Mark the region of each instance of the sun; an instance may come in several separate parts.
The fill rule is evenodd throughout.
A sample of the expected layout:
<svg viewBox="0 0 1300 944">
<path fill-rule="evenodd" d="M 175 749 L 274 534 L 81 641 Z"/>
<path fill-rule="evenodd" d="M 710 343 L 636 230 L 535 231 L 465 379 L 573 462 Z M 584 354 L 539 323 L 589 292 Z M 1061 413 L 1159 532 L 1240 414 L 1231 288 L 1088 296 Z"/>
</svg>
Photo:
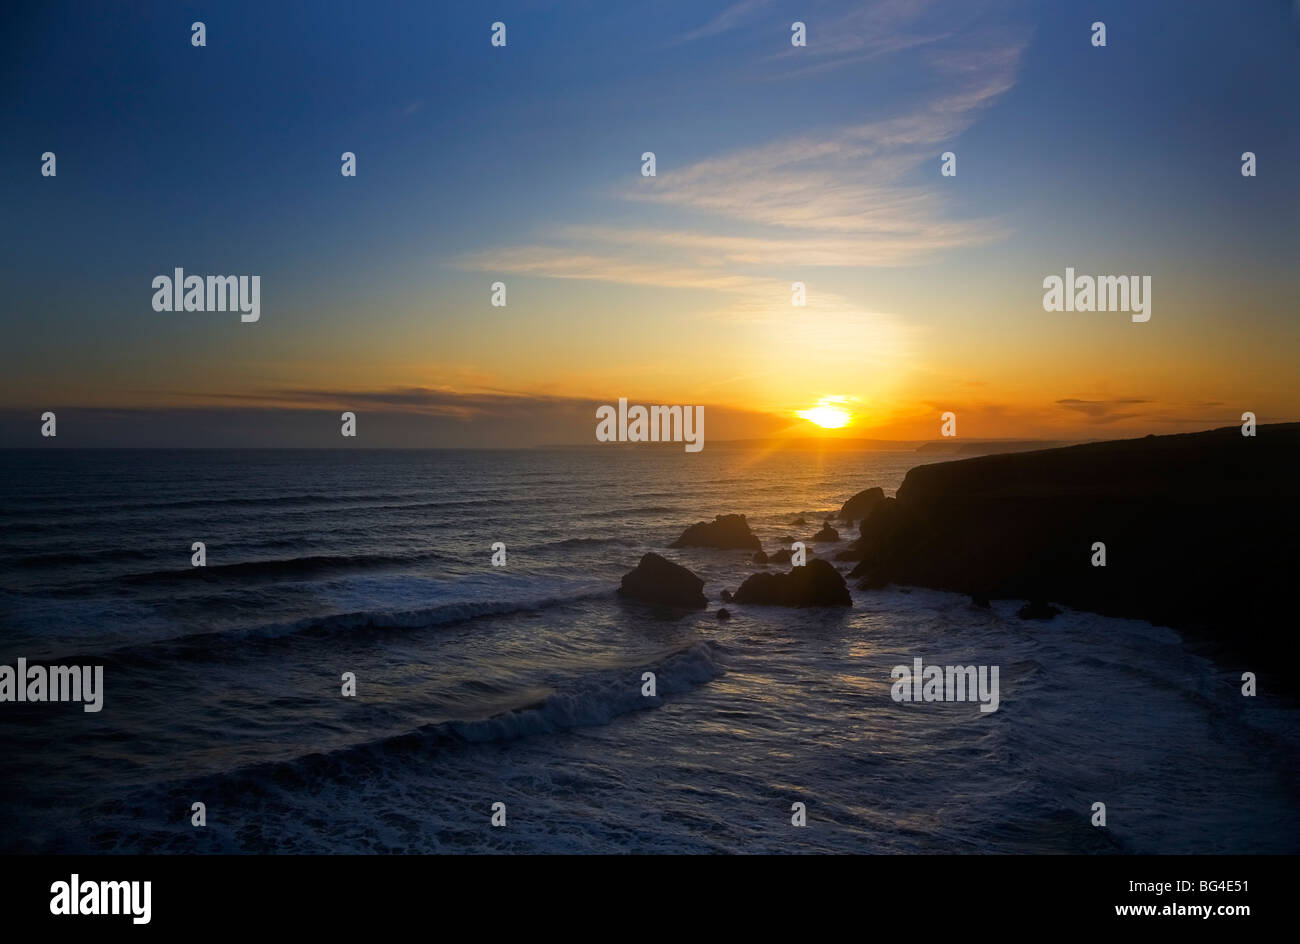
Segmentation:
<svg viewBox="0 0 1300 944">
<path fill-rule="evenodd" d="M 849 398 L 840 396 L 822 397 L 815 407 L 801 411 L 797 411 L 796 415 L 826 429 L 838 429 L 849 425 L 853 418 L 852 414 L 840 405 L 847 402 Z"/>
</svg>

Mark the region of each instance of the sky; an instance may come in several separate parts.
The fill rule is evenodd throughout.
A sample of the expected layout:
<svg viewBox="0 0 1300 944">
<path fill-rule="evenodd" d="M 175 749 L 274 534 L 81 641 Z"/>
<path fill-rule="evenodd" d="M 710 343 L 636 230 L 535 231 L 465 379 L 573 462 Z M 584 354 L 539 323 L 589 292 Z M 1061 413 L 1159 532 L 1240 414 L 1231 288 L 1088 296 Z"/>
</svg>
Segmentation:
<svg viewBox="0 0 1300 944">
<path fill-rule="evenodd" d="M 355 411 L 362 446 L 510 446 L 594 442 L 596 406 L 618 403 L 705 405 L 707 438 L 828 435 L 911 440 L 939 438 L 942 412 L 955 412 L 959 437 L 1097 439 L 1236 425 L 1247 409 L 1265 423 L 1300 420 L 1296 264 L 1300 240 L 1300 8 L 1288 0 L 1179 2 L 663 1 L 652 4 L 570 3 L 51 3 L 0 13 L 0 234 L 0 339 L 0 446 L 42 446 L 40 414 L 57 412 L 59 445 L 339 445 L 340 411 Z M 260 275 L 262 316 L 153 310 L 153 278 L 179 267 L 194 275 Z M 1125 312 L 1045 312 L 1043 279 L 1077 273 L 1152 277 L 1151 320 L 1135 324 Z M 798 414 L 829 402 L 851 422 L 829 433 Z M 1257 177 L 1241 175 L 1242 152 L 1256 153 Z M 340 174 L 342 152 L 356 154 L 356 177 Z M 793 22 L 806 23 L 807 46 L 791 45 Z M 190 44 L 195 20 L 206 24 L 206 47 Z M 506 23 L 506 46 L 491 45 L 494 21 Z M 490 304 L 496 281 L 507 285 L 506 307 Z M 956 154 L 956 176 L 940 174 L 943 153 Z M 1106 47 L 1093 46 L 1093 22 L 1106 23 Z M 806 285 L 806 306 L 791 305 L 793 282 Z M 56 154 L 57 175 L 42 176 L 43 153 Z M 656 176 L 642 175 L 644 152 L 655 152 Z"/>
</svg>

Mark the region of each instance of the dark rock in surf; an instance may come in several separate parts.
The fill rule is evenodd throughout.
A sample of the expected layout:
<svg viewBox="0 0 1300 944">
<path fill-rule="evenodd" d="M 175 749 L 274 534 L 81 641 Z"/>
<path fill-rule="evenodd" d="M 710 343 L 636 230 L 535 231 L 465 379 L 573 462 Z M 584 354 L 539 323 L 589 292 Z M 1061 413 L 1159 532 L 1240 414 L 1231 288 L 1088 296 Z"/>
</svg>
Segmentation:
<svg viewBox="0 0 1300 944">
<path fill-rule="evenodd" d="M 859 520 L 867 516 L 885 497 L 881 487 L 874 487 L 859 492 L 845 502 L 838 513 L 838 518 L 843 521 L 852 521 Z"/>
<path fill-rule="evenodd" d="M 838 541 L 840 538 L 838 531 L 828 524 L 826 524 L 810 539 L 814 542 L 829 542 Z"/>
<path fill-rule="evenodd" d="M 717 515 L 713 522 L 700 522 L 687 528 L 670 547 L 707 547 L 729 549 L 761 550 L 761 544 L 750 528 L 744 515 Z"/>
<path fill-rule="evenodd" d="M 787 574 L 757 573 L 747 578 L 736 593 L 736 602 L 795 607 L 852 606 L 852 600 L 843 578 L 830 563 L 823 560 L 813 560 L 804 566 L 794 568 Z"/>
<path fill-rule="evenodd" d="M 635 569 L 624 575 L 618 592 L 620 596 L 650 603 L 672 606 L 696 608 L 707 607 L 707 600 L 702 592 L 703 580 L 684 567 L 653 553 L 646 553 Z"/>
</svg>

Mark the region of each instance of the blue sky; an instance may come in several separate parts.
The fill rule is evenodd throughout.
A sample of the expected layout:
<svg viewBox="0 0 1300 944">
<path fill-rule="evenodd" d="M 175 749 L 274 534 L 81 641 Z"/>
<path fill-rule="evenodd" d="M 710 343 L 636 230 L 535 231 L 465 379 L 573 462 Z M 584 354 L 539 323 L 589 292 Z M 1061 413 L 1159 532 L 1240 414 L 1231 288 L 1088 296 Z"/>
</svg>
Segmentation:
<svg viewBox="0 0 1300 944">
<path fill-rule="evenodd" d="M 1244 385 L 1275 419 L 1296 419 L 1294 270 L 1300 202 L 1292 168 L 1300 153 L 1300 28 L 1290 3 L 742 2 L 733 3 L 269 4 L 53 4 L 5 15 L 0 190 L 6 236 L 1 407 L 328 406 L 398 387 L 469 398 L 466 414 L 490 419 L 484 393 L 611 401 L 622 395 L 714 404 L 773 418 L 831 393 L 872 402 L 880 435 L 925 435 L 918 418 L 977 384 L 985 391 L 959 405 L 988 417 L 988 435 L 1050 434 L 1069 418 L 1053 402 L 1147 400 L 1146 426 L 1215 421 L 1196 404 L 1223 402 Z M 1122 320 L 1050 321 L 1039 306 L 1041 278 L 1068 265 L 1083 271 L 1152 273 L 1157 286 L 1155 328 L 1137 335 Z M 179 265 L 194 273 L 261 273 L 265 318 L 254 329 L 210 314 L 163 318 L 148 307 L 150 279 Z M 803 331 L 792 333 L 771 300 L 801 278 L 818 300 Z M 510 308 L 487 308 L 487 285 L 499 277 L 510 284 Z M 938 177 L 939 153 L 957 152 L 958 176 Z M 404 408 L 445 417 L 447 408 L 412 396 Z M 1239 175 L 1241 151 L 1258 153 L 1259 177 Z M 339 154 L 357 153 L 358 177 L 340 177 Z M 58 178 L 40 177 L 40 154 L 57 153 Z M 792 21 L 807 23 L 808 47 L 789 46 Z M 657 153 L 658 177 L 640 177 L 640 154 Z M 507 23 L 507 47 L 489 46 L 492 21 Z M 1089 44 L 1092 21 L 1107 23 L 1107 48 Z M 206 23 L 207 47 L 191 47 L 189 24 Z M 1193 374 L 1203 379 L 1180 400 L 1174 391 Z"/>
</svg>

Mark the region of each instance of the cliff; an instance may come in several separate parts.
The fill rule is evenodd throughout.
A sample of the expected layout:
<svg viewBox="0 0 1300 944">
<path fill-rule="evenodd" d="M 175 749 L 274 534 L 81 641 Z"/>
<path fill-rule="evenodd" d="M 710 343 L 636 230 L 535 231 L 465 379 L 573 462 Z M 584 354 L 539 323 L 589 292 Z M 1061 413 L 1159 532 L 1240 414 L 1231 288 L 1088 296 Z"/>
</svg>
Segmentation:
<svg viewBox="0 0 1300 944">
<path fill-rule="evenodd" d="M 1242 437 L 1239 427 L 966 459 L 917 467 L 909 471 L 893 502 L 880 503 L 863 522 L 856 548 L 864 556 L 853 572 L 868 587 L 890 582 L 958 591 L 988 597 L 1043 599 L 1105 614 L 1145 619 L 1185 630 L 1190 637 L 1205 640 L 1216 654 L 1256 661 L 1240 666 L 1260 675 L 1290 672 L 1289 658 L 1297 654 L 1293 581 L 1300 553 L 1300 423 L 1259 426 L 1255 437 Z M 1106 566 L 1093 566 L 1094 542 L 1105 543 Z"/>
</svg>

